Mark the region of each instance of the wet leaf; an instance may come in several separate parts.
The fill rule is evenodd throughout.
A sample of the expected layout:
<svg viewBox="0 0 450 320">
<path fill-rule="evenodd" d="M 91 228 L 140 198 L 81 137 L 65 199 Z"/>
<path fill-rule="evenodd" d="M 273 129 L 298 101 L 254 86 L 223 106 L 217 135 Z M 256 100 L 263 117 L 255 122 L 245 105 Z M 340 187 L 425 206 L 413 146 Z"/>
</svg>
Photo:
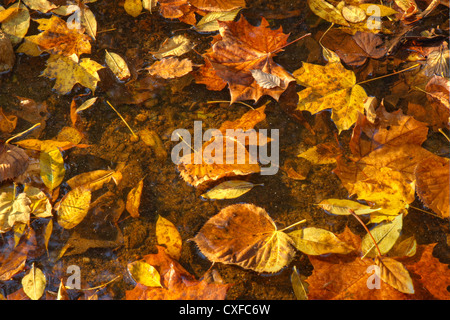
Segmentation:
<svg viewBox="0 0 450 320">
<path fill-rule="evenodd" d="M 294 265 L 290 278 L 293 290 L 297 300 L 308 300 L 307 291 L 307 283 L 303 281 L 296 267 Z"/>
<path fill-rule="evenodd" d="M 364 205 L 358 202 L 350 200 L 342 199 L 327 199 L 322 201 L 317 205 L 332 214 L 339 215 L 351 215 L 351 210 L 357 215 L 363 215 L 371 213 L 380 210 L 380 208 L 371 208 L 370 206 Z"/>
<path fill-rule="evenodd" d="M 167 254 L 171 256 L 174 260 L 179 260 L 181 256 L 182 243 L 182 239 L 177 229 L 174 224 L 162 216 L 158 216 L 156 224 L 156 231 L 157 243 L 165 247 Z"/>
<path fill-rule="evenodd" d="M 370 234 L 371 233 L 377 245 L 380 250 L 382 255 L 387 254 L 394 245 L 398 239 L 401 233 L 403 225 L 403 215 L 398 215 L 396 218 L 389 222 L 384 222 L 377 225 L 370 230 Z M 362 251 L 365 256 L 374 257 L 379 254 L 372 239 L 368 233 L 362 238 Z"/>
<path fill-rule="evenodd" d="M 130 213 L 131 216 L 135 218 L 139 217 L 139 209 L 141 198 L 143 188 L 144 180 L 145 179 L 141 179 L 135 187 L 130 190 L 127 196 L 126 206 L 126 210 Z"/>
<path fill-rule="evenodd" d="M 380 277 L 383 281 L 387 283 L 399 291 L 403 293 L 410 294 L 414 294 L 414 287 L 411 278 L 407 269 L 399 262 L 394 259 L 387 257 L 381 258 L 377 256 L 375 260 L 376 265 L 380 266 Z"/>
<path fill-rule="evenodd" d="M 308 4 L 312 12 L 313 12 L 318 16 L 329 22 L 346 26 L 350 25 L 338 9 L 326 1 L 324 0 L 308 0 Z"/>
<path fill-rule="evenodd" d="M 111 170 L 96 170 L 94 171 L 86 172 L 73 177 L 65 182 L 73 189 L 83 186 L 85 188 L 93 192 L 100 189 L 107 183 L 113 179 L 116 181 L 121 179 L 121 173 L 117 171 Z"/>
<path fill-rule="evenodd" d="M 0 233 L 4 233 L 8 231 L 13 227 L 16 222 L 27 224 L 29 223 L 31 210 L 30 207 L 31 202 L 25 193 L 16 194 L 15 188 L 13 188 L 12 192 L 2 192 L 0 195 Z"/>
<path fill-rule="evenodd" d="M 140 0 L 125 0 L 124 7 L 125 11 L 130 15 L 134 17 L 137 17 L 142 12 L 143 8 L 142 1 Z"/>
<path fill-rule="evenodd" d="M 127 267 L 128 271 L 132 277 L 136 282 L 144 285 L 148 287 L 162 287 L 160 280 L 160 275 L 156 269 L 151 265 L 143 261 L 135 261 L 128 264 Z"/>
<path fill-rule="evenodd" d="M 23 1 L 30 9 L 39 11 L 42 13 L 46 13 L 58 7 L 54 4 L 50 1 L 46 0 L 23 0 Z"/>
<path fill-rule="evenodd" d="M 52 206 L 48 198 L 45 193 L 38 188 L 26 185 L 24 189 L 24 192 L 27 196 L 31 202 L 30 204 L 31 214 L 39 218 L 43 218 L 52 217 Z"/>
<path fill-rule="evenodd" d="M 241 9 L 242 8 L 238 8 L 230 11 L 226 11 L 210 12 L 204 16 L 202 18 L 195 27 L 196 30 L 200 32 L 209 32 L 218 31 L 220 27 L 218 21 L 233 21 Z"/>
<path fill-rule="evenodd" d="M 245 0 L 194 0 L 190 0 L 189 3 L 197 8 L 207 11 L 211 11 L 215 12 L 219 11 L 228 11 L 239 8 L 242 8 L 246 6 Z"/>
<path fill-rule="evenodd" d="M 289 233 L 288 234 L 294 242 L 294 246 L 300 251 L 308 255 L 319 255 L 333 253 L 346 254 L 356 249 L 346 243 L 342 241 L 331 232 L 327 230 L 313 227 L 310 227 L 299 230 L 296 230 Z"/>
<path fill-rule="evenodd" d="M 30 14 L 26 6 L 22 4 L 16 3 L 10 6 L 9 8 L 3 11 L 0 11 L 0 15 L 3 15 L 3 13 L 8 13 L 7 17 L 0 18 L 1 22 L 1 28 L 4 33 L 7 34 L 10 39 L 12 44 L 15 45 L 19 44 L 23 39 L 27 33 L 30 25 Z"/>
<path fill-rule="evenodd" d="M 105 59 L 106 63 L 108 66 L 119 80 L 124 81 L 130 78 L 131 74 L 127 64 L 125 60 L 119 55 L 113 52 L 108 52 L 110 51 L 105 50 Z"/>
<path fill-rule="evenodd" d="M 312 163 L 320 165 L 325 164 L 329 164 L 336 163 L 336 159 L 341 153 L 342 155 L 342 150 L 334 143 L 326 143 L 326 142 L 312 147 L 301 153 L 297 156 L 306 159 Z"/>
<path fill-rule="evenodd" d="M 178 35 L 171 38 L 165 40 L 160 47 L 158 51 L 154 52 L 150 52 L 155 58 L 159 60 L 165 57 L 172 56 L 180 56 L 190 51 L 194 47 L 190 40 L 186 37 L 182 35 Z"/>
<path fill-rule="evenodd" d="M 208 220 L 193 239 L 202 253 L 212 262 L 220 262 L 226 264 L 235 264 L 244 268 L 253 270 L 257 272 L 277 272 L 287 265 L 293 258 L 295 254 L 293 247 L 294 243 L 290 237 L 282 231 L 278 231 L 274 223 L 265 210 L 250 204 L 235 204 L 222 209 L 219 213 Z"/>
<path fill-rule="evenodd" d="M 186 58 L 181 60 L 174 57 L 169 57 L 161 60 L 157 61 L 149 67 L 145 68 L 149 73 L 149 74 L 158 76 L 165 79 L 169 79 L 181 77 L 191 72 L 193 69 L 192 61 Z"/>
<path fill-rule="evenodd" d="M 22 279 L 22 286 L 25 293 L 30 299 L 35 300 L 39 300 L 44 293 L 47 281 L 45 276 L 43 272 L 39 268 L 35 268 L 34 263 L 31 269 Z"/>
<path fill-rule="evenodd" d="M 278 76 L 267 73 L 257 69 L 255 70 L 250 70 L 251 73 L 253 77 L 256 81 L 259 86 L 265 89 L 271 89 L 277 87 L 279 87 L 281 83 L 281 79 Z"/>
<path fill-rule="evenodd" d="M 75 111 L 76 113 L 80 113 L 80 112 L 85 110 L 89 108 L 93 105 L 94 105 L 97 100 L 98 97 L 94 97 L 92 98 L 91 98 L 82 103 Z"/>
<path fill-rule="evenodd" d="M 57 91 L 60 94 L 66 94 L 70 93 L 73 87 L 78 83 L 88 88 L 94 93 L 97 85 L 100 78 L 97 71 L 105 67 L 94 61 L 89 58 L 82 58 L 79 63 L 74 62 L 72 59 L 56 55 L 52 55 L 47 61 L 47 67 L 41 75 L 52 79 L 56 79 L 53 89 Z"/>
<path fill-rule="evenodd" d="M 18 147 L 12 145 L 6 144 L 0 144 L 0 182 L 7 180 L 10 180 L 22 174 L 27 169 L 28 165 L 29 158 L 26 152 L 22 149 Z"/>
<path fill-rule="evenodd" d="M 79 187 L 68 192 L 63 198 L 57 207 L 57 220 L 58 224 L 65 229 L 71 229 L 78 225 L 85 217 L 87 214 L 90 206 L 91 198 L 91 191 L 83 188 Z"/>
<path fill-rule="evenodd" d="M 304 63 L 300 69 L 296 70 L 293 74 L 296 78 L 298 84 L 307 88 L 298 93 L 300 99 L 296 110 L 303 111 L 309 111 L 312 115 L 327 109 L 332 108 L 332 119 L 340 132 L 349 129 L 356 121 L 359 114 L 364 112 L 364 105 L 367 95 L 364 89 L 360 85 L 356 84 L 356 78 L 353 71 L 345 69 L 340 62 L 331 62 L 324 66 Z"/>
<path fill-rule="evenodd" d="M 83 6 L 81 10 L 82 14 L 81 15 L 81 23 L 82 25 L 85 29 L 87 34 L 92 37 L 93 40 L 96 40 L 97 28 L 97 21 L 94 14 L 93 13 L 87 6 Z"/>
<path fill-rule="evenodd" d="M 255 186 L 252 182 L 237 180 L 230 180 L 221 183 L 202 195 L 203 198 L 212 200 L 215 199 L 233 199 L 239 197 L 244 194 L 251 190 Z"/>
<path fill-rule="evenodd" d="M 64 165 L 64 160 L 60 151 L 52 145 L 48 145 L 44 143 L 41 145 L 40 160 L 40 175 L 44 183 L 51 191 L 58 187 L 62 182 L 64 178 L 66 171 Z"/>
<path fill-rule="evenodd" d="M 352 23 L 356 23 L 364 21 L 367 17 L 365 11 L 359 7 L 350 5 L 345 5 L 342 9 L 341 13 L 345 20 Z"/>
</svg>

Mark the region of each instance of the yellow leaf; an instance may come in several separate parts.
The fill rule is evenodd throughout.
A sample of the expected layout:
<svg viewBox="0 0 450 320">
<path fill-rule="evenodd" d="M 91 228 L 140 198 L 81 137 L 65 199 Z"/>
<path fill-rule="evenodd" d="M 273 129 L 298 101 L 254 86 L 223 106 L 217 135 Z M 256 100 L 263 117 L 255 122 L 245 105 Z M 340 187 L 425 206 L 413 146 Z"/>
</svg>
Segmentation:
<svg viewBox="0 0 450 320">
<path fill-rule="evenodd" d="M 131 77 L 131 74 L 127 64 L 125 60 L 119 55 L 113 52 L 108 52 L 110 51 L 105 50 L 105 61 L 108 66 L 115 75 L 119 80 L 123 81 Z"/>
<path fill-rule="evenodd" d="M 401 292 L 408 294 L 414 294 L 414 288 L 412 280 L 407 269 L 399 262 L 391 258 L 386 257 L 380 258 L 382 257 L 377 256 L 375 260 L 375 264 L 380 267 L 380 278 L 385 282 Z"/>
<path fill-rule="evenodd" d="M 70 93 L 74 85 L 78 83 L 94 92 L 100 78 L 97 71 L 105 67 L 89 58 L 82 58 L 78 64 L 71 59 L 66 57 L 55 55 L 51 55 L 47 62 L 47 66 L 41 75 L 50 78 L 57 78 L 53 89 L 55 90 L 60 94 L 65 94 Z"/>
<path fill-rule="evenodd" d="M 139 210 L 141 195 L 142 195 L 143 185 L 144 180 L 142 180 L 128 193 L 127 197 L 126 208 L 130 215 L 135 218 L 139 217 Z"/>
<path fill-rule="evenodd" d="M 29 272 L 23 277 L 21 282 L 23 289 L 25 293 L 30 299 L 35 300 L 39 300 L 43 294 L 45 290 L 46 284 L 46 279 L 44 274 L 39 268 L 35 268 L 34 263 Z"/>
<path fill-rule="evenodd" d="M 156 59 L 161 59 L 168 56 L 180 56 L 185 53 L 191 50 L 194 46 L 189 39 L 182 35 L 178 35 L 171 38 L 166 39 L 161 46 L 158 51 L 152 53 Z"/>
<path fill-rule="evenodd" d="M 64 178 L 65 173 L 64 160 L 60 151 L 52 145 L 48 145 L 44 143 L 41 145 L 40 162 L 40 175 L 45 185 L 52 191 L 61 184 Z"/>
<path fill-rule="evenodd" d="M 158 244 L 166 246 L 166 251 L 173 259 L 179 260 L 181 255 L 182 243 L 182 239 L 178 231 L 172 222 L 166 219 L 159 215 L 156 225 L 156 235 Z"/>
<path fill-rule="evenodd" d="M 102 188 L 104 184 L 109 182 L 113 178 L 116 176 L 121 175 L 120 172 L 116 172 L 113 170 L 96 170 L 94 171 L 86 172 L 73 177 L 71 179 L 67 180 L 67 184 L 73 189 L 83 186 L 84 188 L 89 190 L 93 192 Z"/>
<path fill-rule="evenodd" d="M 128 271 L 132 277 L 136 282 L 144 285 L 148 287 L 162 287 L 160 280 L 160 275 L 156 269 L 151 265 L 143 261 L 136 261 L 128 264 L 127 267 Z"/>
<path fill-rule="evenodd" d="M 379 254 L 378 249 L 380 250 L 382 255 L 386 254 L 394 245 L 398 239 L 402 230 L 403 222 L 403 215 L 401 214 L 396 217 L 393 221 L 380 223 L 370 230 L 371 236 L 367 233 L 363 238 L 361 244 L 361 250 L 365 256 L 374 257 Z M 377 244 L 378 250 L 375 245 L 374 239 Z"/>
<path fill-rule="evenodd" d="M 350 209 L 357 215 L 362 215 L 371 213 L 380 210 L 380 208 L 372 208 L 366 205 L 364 205 L 355 201 L 344 199 L 327 199 L 322 201 L 317 205 L 325 210 L 333 214 L 338 215 L 351 215 Z"/>
<path fill-rule="evenodd" d="M 367 98 L 367 94 L 361 86 L 356 84 L 356 78 L 353 71 L 345 69 L 340 62 L 330 62 L 324 66 L 304 63 L 300 69 L 296 70 L 293 74 L 296 79 L 298 84 L 307 87 L 298 93 L 300 99 L 296 110 L 303 111 L 309 111 L 312 115 L 327 109 L 332 108 L 332 119 L 340 132 L 349 129 L 356 121 L 359 114 L 364 112 L 364 102 Z"/>
<path fill-rule="evenodd" d="M 91 198 L 91 191 L 85 189 L 81 187 L 72 190 L 67 193 L 60 203 L 57 210 L 57 222 L 65 229 L 71 229 L 78 225 L 84 218 L 88 212 L 90 206 Z"/>
<path fill-rule="evenodd" d="M 143 8 L 142 1 L 140 0 L 125 0 L 124 7 L 125 11 L 130 15 L 134 17 L 137 17 L 141 13 Z"/>
<path fill-rule="evenodd" d="M 30 205 L 31 213 L 39 218 L 43 218 L 52 217 L 52 206 L 48 198 L 43 191 L 38 188 L 27 185 L 25 185 L 24 191 L 27 195 L 31 202 Z"/>
<path fill-rule="evenodd" d="M 256 185 L 247 181 L 234 180 L 230 180 L 221 183 L 202 195 L 201 196 L 206 199 L 231 199 L 236 198 L 246 193 L 252 189 Z"/>
<path fill-rule="evenodd" d="M 329 22 L 346 26 L 349 26 L 349 24 L 344 18 L 339 10 L 328 2 L 324 0 L 308 0 L 308 4 L 312 12 L 323 19 Z"/>
</svg>

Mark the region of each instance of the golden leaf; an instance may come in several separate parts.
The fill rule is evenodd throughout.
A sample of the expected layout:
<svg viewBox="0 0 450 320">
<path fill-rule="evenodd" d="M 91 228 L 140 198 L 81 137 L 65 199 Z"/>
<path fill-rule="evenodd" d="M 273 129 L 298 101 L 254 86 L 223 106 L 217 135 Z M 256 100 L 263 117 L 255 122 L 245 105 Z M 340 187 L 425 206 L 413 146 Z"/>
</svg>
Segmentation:
<svg viewBox="0 0 450 320">
<path fill-rule="evenodd" d="M 393 287 L 403 293 L 410 294 L 414 294 L 414 288 L 412 280 L 407 269 L 403 265 L 403 264 L 391 258 L 387 257 L 382 257 L 376 256 L 375 261 L 376 265 L 380 267 L 380 278 L 385 282 Z"/>
<path fill-rule="evenodd" d="M 41 146 L 40 159 L 40 175 L 45 185 L 52 191 L 61 184 L 64 178 L 65 174 L 64 160 L 61 153 L 59 149 L 50 144 L 46 144 L 45 140 Z"/>
<path fill-rule="evenodd" d="M 186 58 L 182 60 L 180 60 L 174 57 L 169 57 L 156 62 L 146 69 L 151 75 L 155 75 L 165 79 L 170 79 L 184 76 L 185 75 L 192 71 L 192 61 Z"/>
<path fill-rule="evenodd" d="M 23 278 L 21 282 L 23 289 L 25 293 L 30 299 L 35 300 L 39 300 L 44 293 L 46 285 L 46 278 L 44 274 L 40 269 L 35 267 L 34 262 L 31 269 Z"/>
<path fill-rule="evenodd" d="M 156 224 L 156 230 L 157 244 L 165 246 L 167 254 L 173 258 L 179 260 L 181 256 L 182 243 L 182 239 L 177 229 L 173 223 L 159 215 Z"/>
<path fill-rule="evenodd" d="M 127 13 L 132 16 L 135 17 L 139 16 L 143 9 L 142 1 L 140 0 L 125 0 L 124 4 L 124 8 Z"/>
<path fill-rule="evenodd" d="M 160 278 L 160 274 L 158 272 L 155 267 L 143 261 L 135 261 L 128 264 L 127 267 L 128 271 L 132 277 L 136 282 L 144 285 L 148 287 L 162 287 Z"/>
<path fill-rule="evenodd" d="M 159 60 L 165 57 L 170 56 L 180 56 L 190 51 L 194 46 L 188 38 L 182 35 L 178 35 L 171 38 L 166 39 L 162 44 L 159 49 L 159 50 L 155 52 L 151 52 L 155 58 Z"/>
<path fill-rule="evenodd" d="M 126 206 L 126 210 L 130 213 L 131 216 L 135 218 L 139 217 L 139 211 L 140 201 L 142 193 L 144 180 L 143 179 L 139 181 L 139 182 L 135 187 L 131 189 L 127 196 Z"/>
<path fill-rule="evenodd" d="M 126 62 L 121 56 L 113 52 L 108 52 L 110 51 L 105 50 L 105 59 L 106 63 L 111 70 L 119 80 L 123 81 L 128 79 L 132 76 L 131 75 L 130 71 Z"/>
<path fill-rule="evenodd" d="M 83 188 L 79 187 L 68 192 L 64 197 L 59 204 L 57 208 L 57 222 L 65 229 L 71 229 L 78 225 L 85 217 L 88 212 L 90 206 L 91 198 L 91 191 Z"/>
<path fill-rule="evenodd" d="M 104 184 L 108 183 L 112 179 L 116 179 L 121 177 L 120 173 L 113 170 L 96 170 L 94 171 L 86 172 L 73 177 L 67 180 L 67 184 L 73 189 L 77 188 L 82 186 L 92 192 L 102 188 Z"/>
<path fill-rule="evenodd" d="M 247 181 L 233 180 L 223 182 L 211 189 L 207 192 L 201 195 L 203 198 L 212 200 L 215 199 L 233 199 L 239 197 L 244 194 L 251 190 L 256 184 Z"/>
</svg>

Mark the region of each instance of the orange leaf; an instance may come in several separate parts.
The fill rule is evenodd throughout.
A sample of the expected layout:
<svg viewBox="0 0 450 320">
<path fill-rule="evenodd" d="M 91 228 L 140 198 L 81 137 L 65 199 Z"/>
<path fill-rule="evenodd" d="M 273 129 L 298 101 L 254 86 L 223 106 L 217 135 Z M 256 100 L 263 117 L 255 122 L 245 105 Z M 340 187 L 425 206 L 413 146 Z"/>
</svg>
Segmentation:
<svg viewBox="0 0 450 320">
<path fill-rule="evenodd" d="M 245 0 L 190 0 L 189 3 L 197 8 L 207 11 L 228 11 L 242 7 L 246 6 Z"/>
<path fill-rule="evenodd" d="M 173 57 L 169 57 L 156 62 L 146 69 L 151 75 L 155 75 L 165 79 L 169 79 L 174 78 L 181 77 L 187 74 L 192 71 L 192 61 L 186 58 L 182 60 L 178 60 L 177 58 Z"/>
</svg>

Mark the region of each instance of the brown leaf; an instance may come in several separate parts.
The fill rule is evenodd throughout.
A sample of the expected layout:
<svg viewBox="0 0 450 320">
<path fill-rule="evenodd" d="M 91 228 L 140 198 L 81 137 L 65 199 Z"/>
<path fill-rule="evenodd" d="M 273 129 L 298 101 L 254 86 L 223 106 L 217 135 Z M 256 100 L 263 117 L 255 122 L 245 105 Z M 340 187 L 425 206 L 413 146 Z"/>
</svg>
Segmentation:
<svg viewBox="0 0 450 320">
<path fill-rule="evenodd" d="M 137 284 L 134 289 L 126 291 L 126 300 L 224 300 L 230 285 L 214 282 L 210 282 L 205 279 L 198 280 L 184 269 L 179 263 L 168 255 L 163 247 L 157 246 L 158 252 L 155 254 L 151 254 L 144 256 L 143 260 L 157 269 L 161 277 L 161 281 L 162 287 L 147 287 L 141 284 Z"/>
<path fill-rule="evenodd" d="M 0 132 L 7 133 L 11 133 L 15 129 L 17 122 L 17 117 L 13 115 L 5 115 L 3 112 L 3 110 L 0 106 Z"/>
<path fill-rule="evenodd" d="M 449 194 L 450 178 L 449 173 L 450 171 L 449 160 L 450 159 L 437 156 L 423 160 L 416 167 L 415 171 L 417 194 L 424 204 L 435 212 L 435 213 L 444 218 L 448 218 L 450 215 L 450 210 L 449 206 L 450 198 Z"/>
<path fill-rule="evenodd" d="M 222 78 L 218 76 L 209 59 L 205 57 L 205 64 L 201 66 L 198 70 L 194 75 L 196 83 L 201 84 L 205 84 L 208 90 L 220 91 L 226 87 L 227 83 Z"/>
<path fill-rule="evenodd" d="M 240 100 L 251 100 L 258 101 L 262 96 L 267 94 L 278 100 L 280 96 L 286 89 L 288 84 L 295 79 L 285 70 L 271 59 L 287 42 L 288 34 L 284 34 L 281 27 L 276 30 L 271 30 L 267 21 L 263 18 L 260 25 L 256 27 L 252 26 L 243 16 L 236 22 L 232 21 L 228 22 L 219 21 L 219 26 L 220 38 L 216 38 L 211 50 L 204 54 L 205 58 L 209 59 L 218 77 L 222 78 L 229 86 L 231 97 L 231 103 Z M 255 79 L 252 75 L 251 70 L 259 70 L 266 73 L 280 78 L 280 86 L 270 89 L 266 89 L 258 85 Z"/>
<path fill-rule="evenodd" d="M 189 3 L 195 7 L 206 11 L 228 11 L 242 7 L 246 6 L 245 0 L 190 0 Z"/>
<path fill-rule="evenodd" d="M 146 69 L 151 75 L 155 75 L 165 79 L 170 79 L 184 76 L 185 75 L 192 71 L 192 61 L 186 58 L 182 60 L 180 60 L 174 57 L 169 57 L 156 62 Z"/>
<path fill-rule="evenodd" d="M 24 173 L 28 166 L 29 157 L 24 150 L 18 147 L 11 145 L 7 144 L 7 145 L 2 144 L 0 147 L 0 182 L 7 180 L 12 179 Z"/>
</svg>

